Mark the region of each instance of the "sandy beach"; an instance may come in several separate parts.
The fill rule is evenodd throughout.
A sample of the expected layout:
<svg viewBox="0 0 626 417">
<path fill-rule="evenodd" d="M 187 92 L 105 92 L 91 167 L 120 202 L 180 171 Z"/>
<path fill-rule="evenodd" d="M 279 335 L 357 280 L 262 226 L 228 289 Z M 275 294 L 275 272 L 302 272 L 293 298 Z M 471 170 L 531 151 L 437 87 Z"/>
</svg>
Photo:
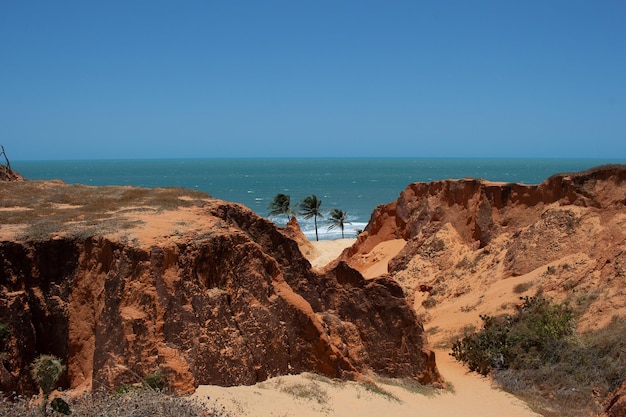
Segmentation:
<svg viewBox="0 0 626 417">
<path fill-rule="evenodd" d="M 339 256 L 344 249 L 352 245 L 357 240 L 353 238 L 344 238 L 346 239 L 327 240 L 311 242 L 313 248 L 309 253 L 305 253 L 305 255 L 310 262 L 313 268 L 322 268 Z"/>
<path fill-rule="evenodd" d="M 409 383 L 373 377 L 367 381 L 337 381 L 309 373 L 276 377 L 252 386 L 223 387 L 213 386 L 199 386 L 193 397 L 208 404 L 222 407 L 235 416 L 245 417 L 296 416 L 302 417 L 333 416 L 353 417 L 378 416 L 465 417 L 534 417 L 539 415 L 531 410 L 524 402 L 494 387 L 489 379 L 470 372 L 448 355 L 445 350 L 436 351 L 438 368 L 448 384 L 447 389 L 417 387 Z M 320 268 L 336 258 L 344 249 L 354 243 L 354 238 L 329 241 L 312 242 L 314 248 L 307 256 L 315 268 Z M 397 245 L 377 248 L 378 259 L 385 260 L 397 252 Z M 442 322 L 447 320 L 446 316 L 440 315 Z"/>
</svg>

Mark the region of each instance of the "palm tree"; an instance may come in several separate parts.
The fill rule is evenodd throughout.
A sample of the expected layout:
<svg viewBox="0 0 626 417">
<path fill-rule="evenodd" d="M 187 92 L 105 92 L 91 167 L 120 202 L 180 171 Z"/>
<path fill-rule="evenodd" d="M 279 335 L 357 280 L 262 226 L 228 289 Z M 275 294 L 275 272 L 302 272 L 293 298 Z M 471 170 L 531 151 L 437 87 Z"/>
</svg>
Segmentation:
<svg viewBox="0 0 626 417">
<path fill-rule="evenodd" d="M 317 219 L 318 217 L 323 218 L 320 208 L 322 201 L 320 200 L 313 194 L 313 195 L 307 197 L 298 204 L 300 209 L 299 214 L 303 215 L 305 219 L 309 219 L 314 216 L 315 231 L 316 235 L 316 241 L 320 240 L 318 239 Z"/>
<path fill-rule="evenodd" d="M 337 227 L 341 229 L 342 240 L 344 237 L 344 224 L 350 224 L 350 222 L 347 222 L 347 213 L 339 209 L 332 209 L 329 214 L 329 218 L 331 222 L 327 230 L 331 230 Z"/>
<path fill-rule="evenodd" d="M 293 212 L 290 207 L 290 196 L 280 193 L 274 197 L 273 201 L 269 204 L 268 208 L 270 209 L 269 216 L 276 215 L 285 214 L 289 221 L 290 216 Z"/>
</svg>

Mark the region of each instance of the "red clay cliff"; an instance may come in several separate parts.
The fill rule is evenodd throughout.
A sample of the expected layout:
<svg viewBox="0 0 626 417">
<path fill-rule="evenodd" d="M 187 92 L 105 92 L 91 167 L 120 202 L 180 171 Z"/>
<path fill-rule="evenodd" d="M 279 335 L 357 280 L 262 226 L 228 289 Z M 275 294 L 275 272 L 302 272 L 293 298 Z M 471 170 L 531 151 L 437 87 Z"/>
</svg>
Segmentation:
<svg viewBox="0 0 626 417">
<path fill-rule="evenodd" d="M 55 354 L 68 365 L 62 388 L 90 389 L 136 382 L 146 375 L 160 371 L 172 389 L 190 393 L 199 384 L 235 385 L 253 384 L 273 376 L 310 371 L 337 378 L 353 378 L 370 371 L 393 377 L 411 377 L 427 383 L 441 380 L 422 327 L 398 284 L 388 277 L 366 282 L 359 273 L 343 263 L 325 274 L 314 273 L 295 242 L 274 225 L 243 206 L 205 197 L 201 204 L 171 210 L 151 209 L 138 204 L 113 214 L 120 227 L 94 233 L 83 208 L 67 203 L 49 203 L 56 218 L 74 209 L 67 217 L 71 229 L 53 232 L 50 236 L 20 237 L 25 228 L 18 225 L 7 226 L 0 243 L 0 318 L 11 330 L 0 372 L 0 391 L 34 392 L 28 369 L 32 360 L 39 354 Z M 23 181 L 45 200 L 76 191 L 72 185 Z M 15 200 L 4 223 L 27 211 Z M 136 195 L 150 191 L 124 188 L 119 195 Z M 103 189 L 79 188 L 94 197 Z M 17 187 L 0 191 L 16 196 Z"/>
</svg>

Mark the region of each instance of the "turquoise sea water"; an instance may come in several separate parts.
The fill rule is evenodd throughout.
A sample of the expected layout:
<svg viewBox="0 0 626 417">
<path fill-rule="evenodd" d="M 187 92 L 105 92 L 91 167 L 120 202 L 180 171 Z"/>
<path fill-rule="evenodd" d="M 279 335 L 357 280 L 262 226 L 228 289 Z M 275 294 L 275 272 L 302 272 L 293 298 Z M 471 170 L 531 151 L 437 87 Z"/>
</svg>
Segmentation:
<svg viewBox="0 0 626 417">
<path fill-rule="evenodd" d="M 205 191 L 214 197 L 244 204 L 260 215 L 267 217 L 268 205 L 276 194 L 283 193 L 291 196 L 292 207 L 308 195 L 315 194 L 322 202 L 322 210 L 327 213 L 332 207 L 347 211 L 351 224 L 346 225 L 346 237 L 354 237 L 357 230 L 364 228 L 376 206 L 395 200 L 403 189 L 411 182 L 470 177 L 498 181 L 536 184 L 556 173 L 580 171 L 599 165 L 611 163 L 626 163 L 626 160 L 561 159 L 448 159 L 382 158 L 260 159 L 202 159 L 59 161 L 12 161 L 12 168 L 29 179 L 60 179 L 68 183 L 81 183 L 91 185 L 130 185 L 150 187 L 179 186 Z M 327 230 L 328 224 L 322 218 L 319 222 L 320 239 L 334 239 L 341 237 L 339 230 Z M 307 237 L 314 239 L 313 220 L 298 218 Z M 285 216 L 271 219 L 279 224 L 284 224 Z"/>
</svg>

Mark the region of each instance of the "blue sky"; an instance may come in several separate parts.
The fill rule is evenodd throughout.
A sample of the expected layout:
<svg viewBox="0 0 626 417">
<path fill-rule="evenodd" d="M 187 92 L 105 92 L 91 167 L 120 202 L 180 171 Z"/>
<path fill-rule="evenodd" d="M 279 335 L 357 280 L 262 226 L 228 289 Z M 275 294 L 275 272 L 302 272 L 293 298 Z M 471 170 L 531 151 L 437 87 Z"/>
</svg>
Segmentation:
<svg viewBox="0 0 626 417">
<path fill-rule="evenodd" d="M 223 157 L 382 156 L 438 157 L 563 157 L 626 158 L 626 3 L 622 1 L 261 1 L 36 1 L 0 0 L 0 140 L 12 160 Z"/>
</svg>

